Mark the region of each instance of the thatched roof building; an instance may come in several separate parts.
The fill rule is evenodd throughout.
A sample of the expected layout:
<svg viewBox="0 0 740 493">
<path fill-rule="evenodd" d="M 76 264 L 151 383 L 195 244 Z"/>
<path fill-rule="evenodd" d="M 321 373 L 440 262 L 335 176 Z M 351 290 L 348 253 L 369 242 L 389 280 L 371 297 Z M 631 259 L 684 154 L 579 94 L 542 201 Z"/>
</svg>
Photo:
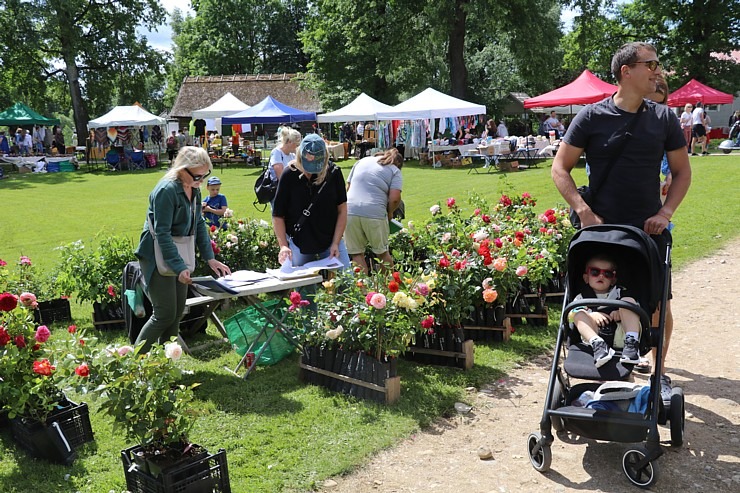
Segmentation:
<svg viewBox="0 0 740 493">
<path fill-rule="evenodd" d="M 174 105 L 170 113 L 170 117 L 178 119 L 183 123 L 189 121 L 193 111 L 210 105 L 229 92 L 246 104 L 252 106 L 258 103 L 269 95 L 285 104 L 302 110 L 316 112 L 320 111 L 321 107 L 316 90 L 301 87 L 302 77 L 296 74 L 258 74 L 251 75 L 190 76 L 186 77 L 180 89 Z"/>
</svg>

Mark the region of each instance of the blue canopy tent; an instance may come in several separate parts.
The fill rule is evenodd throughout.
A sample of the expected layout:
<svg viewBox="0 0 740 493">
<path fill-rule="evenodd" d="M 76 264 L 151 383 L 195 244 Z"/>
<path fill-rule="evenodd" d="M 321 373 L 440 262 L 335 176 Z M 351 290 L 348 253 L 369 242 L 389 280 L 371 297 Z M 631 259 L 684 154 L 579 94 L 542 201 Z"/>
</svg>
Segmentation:
<svg viewBox="0 0 740 493">
<path fill-rule="evenodd" d="M 253 124 L 293 123 L 303 121 L 316 121 L 316 113 L 303 111 L 286 105 L 274 99 L 268 95 L 264 100 L 248 109 L 232 115 L 222 117 L 222 124 L 227 125 L 248 123 Z"/>
</svg>

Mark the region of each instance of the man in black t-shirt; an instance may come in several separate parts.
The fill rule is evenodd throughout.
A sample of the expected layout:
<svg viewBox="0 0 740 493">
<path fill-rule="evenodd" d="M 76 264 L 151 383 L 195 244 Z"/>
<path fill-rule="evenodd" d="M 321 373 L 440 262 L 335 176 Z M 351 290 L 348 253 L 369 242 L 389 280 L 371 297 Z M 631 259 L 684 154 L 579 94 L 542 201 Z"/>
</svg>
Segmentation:
<svg viewBox="0 0 740 493">
<path fill-rule="evenodd" d="M 194 135 L 199 146 L 202 146 L 205 138 L 206 132 L 206 124 L 205 120 L 198 118 L 193 123 L 194 129 Z"/>
<path fill-rule="evenodd" d="M 612 60 L 611 69 L 618 82 L 618 90 L 612 97 L 586 107 L 578 113 L 569 127 L 553 162 L 551 173 L 555 184 L 563 197 L 578 214 L 584 226 L 606 223 L 634 225 L 651 235 L 660 235 L 665 229 L 688 190 L 691 180 L 691 171 L 681 128 L 677 118 L 666 106 L 643 100 L 656 90 L 656 78 L 660 71 L 660 64 L 655 47 L 645 43 L 628 43 L 619 48 Z M 591 170 L 590 183 L 602 183 L 590 207 L 579 194 L 571 172 L 585 150 Z M 644 109 L 629 139 L 614 163 L 606 179 L 602 182 L 615 147 L 614 143 L 620 141 L 629 123 L 644 103 Z M 664 204 L 660 203 L 660 164 L 665 152 L 673 180 Z M 670 301 L 666 306 L 665 341 L 661 369 L 665 371 L 665 356 L 668 350 L 673 324 Z M 661 375 L 661 394 L 664 401 L 670 402 L 670 379 L 665 375 Z"/>
</svg>

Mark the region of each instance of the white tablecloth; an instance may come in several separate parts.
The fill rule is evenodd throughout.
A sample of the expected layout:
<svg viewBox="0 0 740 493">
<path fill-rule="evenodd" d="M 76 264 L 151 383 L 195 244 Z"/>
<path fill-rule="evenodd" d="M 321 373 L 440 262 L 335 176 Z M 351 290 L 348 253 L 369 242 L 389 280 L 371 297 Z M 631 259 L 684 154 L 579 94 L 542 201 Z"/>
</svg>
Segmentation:
<svg viewBox="0 0 740 493">
<path fill-rule="evenodd" d="M 327 147 L 329 155 L 332 159 L 336 160 L 345 158 L 344 147 L 343 143 L 340 143 L 332 145 L 327 143 Z"/>
<path fill-rule="evenodd" d="M 469 151 L 469 150 L 476 149 L 478 145 L 476 144 L 469 144 L 450 146 L 434 145 L 433 147 L 431 143 L 429 145 L 429 152 L 441 152 L 453 150 L 456 150 L 463 154 Z"/>
</svg>

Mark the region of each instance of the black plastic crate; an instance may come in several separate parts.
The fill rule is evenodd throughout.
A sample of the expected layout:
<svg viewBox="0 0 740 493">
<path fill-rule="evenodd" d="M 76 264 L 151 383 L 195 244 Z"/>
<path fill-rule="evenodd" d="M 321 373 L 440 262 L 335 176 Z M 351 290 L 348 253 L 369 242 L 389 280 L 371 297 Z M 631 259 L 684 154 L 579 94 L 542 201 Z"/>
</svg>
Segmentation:
<svg viewBox="0 0 740 493">
<path fill-rule="evenodd" d="M 89 416 L 89 410 L 86 403 L 78 404 L 68 400 L 63 404 L 64 408 L 49 416 L 47 422 L 47 426 L 57 422 L 70 446 L 74 449 L 88 442 L 94 441 L 94 437 Z M 31 438 L 32 432 L 31 427 L 22 425 L 20 420 L 12 420 L 13 436 L 19 444 L 33 453 L 35 451 L 35 447 Z"/>
<path fill-rule="evenodd" d="M 37 310 L 34 313 L 34 322 L 46 325 L 50 325 L 55 322 L 67 322 L 72 321 L 71 309 L 70 304 L 68 299 L 57 299 L 55 300 L 39 302 Z"/>
<path fill-rule="evenodd" d="M 225 449 L 221 449 L 215 454 L 206 454 L 202 457 L 196 458 L 192 461 L 165 469 L 156 477 L 141 469 L 134 461 L 134 453 L 139 450 L 139 445 L 123 450 L 121 453 L 127 488 L 131 493 L 231 493 Z"/>
</svg>

